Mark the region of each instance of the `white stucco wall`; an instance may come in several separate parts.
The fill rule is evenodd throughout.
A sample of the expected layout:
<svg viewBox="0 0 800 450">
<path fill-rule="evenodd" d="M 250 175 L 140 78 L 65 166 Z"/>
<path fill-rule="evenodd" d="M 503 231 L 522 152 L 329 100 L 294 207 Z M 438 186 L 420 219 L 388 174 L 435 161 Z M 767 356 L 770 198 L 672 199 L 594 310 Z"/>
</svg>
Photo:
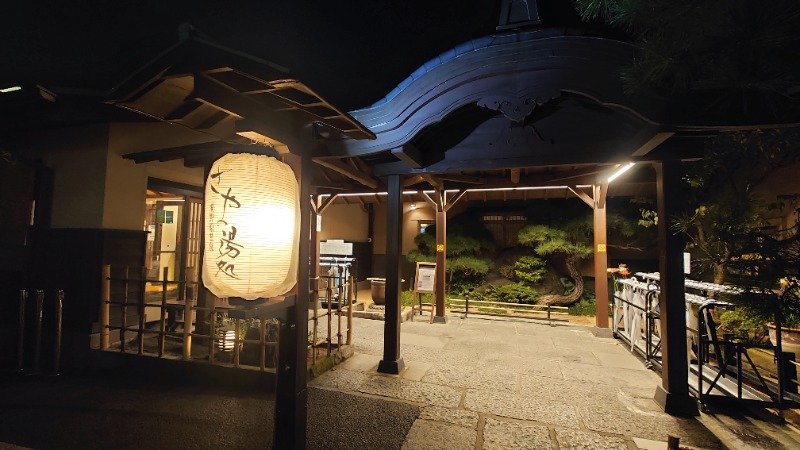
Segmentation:
<svg viewBox="0 0 800 450">
<path fill-rule="evenodd" d="M 141 230 L 144 224 L 147 181 L 148 176 L 196 186 L 203 186 L 203 168 L 185 168 L 182 160 L 137 164 L 130 160 L 124 159 L 122 155 L 156 149 L 174 147 L 209 141 L 208 137 L 181 127 L 160 123 L 116 123 L 110 125 L 108 139 L 108 149 L 102 228 Z"/>
<path fill-rule="evenodd" d="M 52 228 L 102 228 L 106 178 L 106 150 L 108 130 L 106 125 L 97 125 L 57 131 L 41 137 L 37 142 L 43 163 L 53 169 L 53 195 L 51 224 Z"/>
<path fill-rule="evenodd" d="M 145 169 L 131 161 L 109 152 L 107 161 L 102 228 L 110 229 L 143 230 L 145 211 L 146 187 L 147 183 Z"/>
<path fill-rule="evenodd" d="M 348 242 L 366 242 L 368 238 L 368 214 L 360 204 L 333 204 L 326 209 L 322 216 L 322 230 L 320 234 L 320 240 L 324 241 L 330 239 L 342 239 Z"/>
<path fill-rule="evenodd" d="M 420 221 L 435 221 L 435 211 L 430 203 L 416 203 L 416 209 L 412 210 L 411 203 L 403 203 L 402 238 L 402 254 L 408 254 L 409 251 L 416 248 L 414 240 L 418 233 L 419 225 Z"/>
<path fill-rule="evenodd" d="M 430 221 L 435 219 L 435 212 L 429 203 L 416 202 L 417 209 L 411 211 L 411 202 L 404 202 L 402 208 L 403 213 L 402 224 L 402 254 L 407 254 L 410 250 L 415 248 L 414 239 L 418 233 L 418 227 L 419 221 L 424 220 Z M 385 203 L 375 204 L 375 221 L 373 254 L 386 254 L 386 238 L 387 222 L 386 218 L 387 208 Z"/>
</svg>

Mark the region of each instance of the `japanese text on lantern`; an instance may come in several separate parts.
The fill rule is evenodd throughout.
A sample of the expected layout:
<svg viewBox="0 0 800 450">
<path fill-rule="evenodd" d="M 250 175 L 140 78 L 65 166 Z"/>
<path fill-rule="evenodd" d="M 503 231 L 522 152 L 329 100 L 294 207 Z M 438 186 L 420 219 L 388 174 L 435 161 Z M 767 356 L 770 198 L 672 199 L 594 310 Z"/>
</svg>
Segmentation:
<svg viewBox="0 0 800 450">
<path fill-rule="evenodd" d="M 219 244 L 216 265 L 218 269 L 217 274 L 222 273 L 231 278 L 238 279 L 233 261 L 239 256 L 244 248 L 242 244 L 236 242 L 237 227 L 227 221 L 226 216 L 228 208 L 237 209 L 242 206 L 232 189 L 221 186 L 222 175 L 231 171 L 217 168 L 217 172 L 210 174 L 210 188 L 217 197 L 210 205 L 209 210 L 210 241 L 211 249 L 215 250 L 217 240 L 219 235 Z M 219 205 L 221 209 L 220 218 L 215 217 Z"/>
</svg>

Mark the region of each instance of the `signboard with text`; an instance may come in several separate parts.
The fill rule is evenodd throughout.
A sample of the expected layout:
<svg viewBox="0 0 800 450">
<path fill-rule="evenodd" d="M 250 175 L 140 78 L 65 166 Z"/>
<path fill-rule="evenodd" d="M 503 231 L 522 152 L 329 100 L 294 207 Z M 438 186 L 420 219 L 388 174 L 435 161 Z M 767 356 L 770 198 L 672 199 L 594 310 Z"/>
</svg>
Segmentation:
<svg viewBox="0 0 800 450">
<path fill-rule="evenodd" d="M 434 293 L 435 287 L 435 283 L 436 263 L 430 262 L 418 262 L 416 267 L 415 286 L 414 291 L 417 293 Z"/>
</svg>

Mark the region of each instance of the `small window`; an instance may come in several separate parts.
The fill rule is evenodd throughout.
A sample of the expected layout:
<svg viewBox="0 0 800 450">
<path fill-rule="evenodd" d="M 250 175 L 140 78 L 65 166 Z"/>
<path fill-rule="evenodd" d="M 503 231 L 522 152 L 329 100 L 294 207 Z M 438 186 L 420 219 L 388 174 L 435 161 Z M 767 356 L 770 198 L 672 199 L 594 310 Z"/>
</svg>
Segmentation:
<svg viewBox="0 0 800 450">
<path fill-rule="evenodd" d="M 435 221 L 431 220 L 419 220 L 418 223 L 418 233 L 420 234 L 425 233 L 428 227 L 434 225 L 435 225 Z"/>
</svg>

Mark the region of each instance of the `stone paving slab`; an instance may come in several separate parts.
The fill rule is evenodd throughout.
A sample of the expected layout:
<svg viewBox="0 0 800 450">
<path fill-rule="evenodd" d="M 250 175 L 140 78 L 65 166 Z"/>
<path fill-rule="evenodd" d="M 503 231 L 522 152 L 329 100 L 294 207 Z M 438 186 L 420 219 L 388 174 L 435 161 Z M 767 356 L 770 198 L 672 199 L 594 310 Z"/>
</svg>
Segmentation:
<svg viewBox="0 0 800 450">
<path fill-rule="evenodd" d="M 447 408 L 435 406 L 427 406 L 422 408 L 419 419 L 423 419 L 444 422 L 476 430 L 478 426 L 479 416 L 477 412 L 461 409 Z"/>
<path fill-rule="evenodd" d="M 471 449 L 475 448 L 476 442 L 476 435 L 473 430 L 457 425 L 435 421 L 418 419 L 414 423 L 410 430 L 402 447 L 403 450 L 459 449 Z"/>
<path fill-rule="evenodd" d="M 599 364 L 605 367 L 630 369 L 637 370 L 641 370 L 642 366 L 642 362 L 636 359 L 632 359 L 629 354 L 622 349 L 617 352 L 606 352 L 594 351 L 592 352 L 597 359 Z"/>
<path fill-rule="evenodd" d="M 403 333 L 403 343 L 407 345 L 412 345 L 429 348 L 444 348 L 446 344 L 451 339 L 440 337 L 420 334 L 410 333 Z"/>
<path fill-rule="evenodd" d="M 487 418 L 483 431 L 483 444 L 482 448 L 485 450 L 505 450 L 522 449 L 526 450 L 535 449 L 549 449 L 553 447 L 549 429 L 545 426 L 520 423 L 497 420 L 492 418 Z"/>
<path fill-rule="evenodd" d="M 493 367 L 481 367 L 479 370 L 473 367 L 469 368 L 463 367 L 438 366 L 431 368 L 421 380 L 430 383 L 465 388 L 474 388 L 478 387 L 489 388 L 493 388 L 504 391 L 516 391 L 518 374 L 512 371 Z"/>
<path fill-rule="evenodd" d="M 572 380 L 587 381 L 621 387 L 635 387 L 640 388 L 653 387 L 653 389 L 660 383 L 660 379 L 652 372 L 643 367 L 639 369 L 612 368 L 595 365 L 572 363 L 562 363 L 562 368 L 565 379 Z"/>
<path fill-rule="evenodd" d="M 370 377 L 364 373 L 348 370 L 344 368 L 336 368 L 336 370 L 330 370 L 320 376 L 309 382 L 309 386 L 321 388 L 338 390 L 343 391 L 358 391 L 358 388 L 368 381 Z"/>
<path fill-rule="evenodd" d="M 671 435 L 680 437 L 682 443 L 708 449 L 723 448 L 721 443 L 704 427 L 693 419 L 677 418 L 661 412 L 616 410 L 612 412 L 588 408 L 579 408 L 581 419 L 588 429 L 594 431 L 662 441 L 666 440 L 667 436 Z"/>
<path fill-rule="evenodd" d="M 521 358 L 534 358 L 540 360 L 556 361 L 563 362 L 578 363 L 594 365 L 599 365 L 600 363 L 595 354 L 588 350 L 572 349 L 565 351 L 564 349 L 550 348 L 545 347 L 541 348 L 534 346 L 527 348 L 520 345 L 519 352 Z"/>
<path fill-rule="evenodd" d="M 375 373 L 374 367 L 384 349 L 375 335 L 382 336 L 382 323 L 365 326 L 366 337 L 355 340 L 356 352 L 371 353 L 371 358 L 353 363 L 362 376 L 340 375 L 324 382 L 331 386 L 349 387 L 369 396 L 380 396 L 420 407 L 420 414 L 407 437 L 404 448 L 482 448 L 635 449 L 638 445 L 665 445 L 668 435 L 680 436 L 682 445 L 692 448 L 718 449 L 724 445 L 697 420 L 675 418 L 664 413 L 652 399 L 661 378 L 649 369 L 619 341 L 596 335 L 591 328 L 569 325 L 549 326 L 545 323 L 451 317 L 447 324 L 404 323 L 401 328 L 401 353 L 408 369 L 398 377 Z"/>
<path fill-rule="evenodd" d="M 496 353 L 489 355 L 482 355 L 479 359 L 479 367 L 475 367 L 474 370 L 479 371 L 485 370 L 492 367 L 500 367 L 507 368 L 521 374 L 533 375 L 561 380 L 565 379 L 562 367 L 558 361 L 547 360 L 528 358 L 510 355 L 505 355 Z"/>
<path fill-rule="evenodd" d="M 588 382 L 569 380 L 555 380 L 543 377 L 522 375 L 520 379 L 520 387 L 518 392 L 521 397 L 534 398 L 541 401 L 570 404 L 577 406 L 591 406 L 611 410 L 626 409 L 626 402 L 622 399 L 626 399 L 628 403 L 633 402 L 635 399 L 622 391 Z"/>
<path fill-rule="evenodd" d="M 578 414 L 575 406 L 559 403 L 548 402 L 528 397 L 524 397 L 511 393 L 494 390 L 481 390 L 471 390 L 467 392 L 464 405 L 466 409 L 482 413 L 489 413 L 494 415 L 516 419 L 525 420 L 567 427 L 578 427 Z"/>
<path fill-rule="evenodd" d="M 462 392 L 450 387 L 386 376 L 375 376 L 359 387 L 359 391 L 364 393 L 399 399 L 425 405 L 432 405 L 456 408 L 461 403 Z"/>
<path fill-rule="evenodd" d="M 476 365 L 480 357 L 479 352 L 456 352 L 445 349 L 434 349 L 401 344 L 401 355 L 405 360 L 426 362 L 435 365 L 444 365 L 463 366 Z"/>
<path fill-rule="evenodd" d="M 372 355 L 364 353 L 356 353 L 339 366 L 341 368 L 353 371 L 362 372 L 368 372 L 376 370 L 381 357 L 376 355 Z"/>
<path fill-rule="evenodd" d="M 400 374 L 401 378 L 409 380 L 420 381 L 428 374 L 433 364 L 414 361 L 407 360 L 409 361 L 405 361 L 406 365 L 406 369 Z"/>
<path fill-rule="evenodd" d="M 602 435 L 598 433 L 567 429 L 556 430 L 557 441 L 559 445 L 559 450 L 628 450 L 629 447 L 624 438 L 617 436 L 612 436 Z"/>
</svg>

